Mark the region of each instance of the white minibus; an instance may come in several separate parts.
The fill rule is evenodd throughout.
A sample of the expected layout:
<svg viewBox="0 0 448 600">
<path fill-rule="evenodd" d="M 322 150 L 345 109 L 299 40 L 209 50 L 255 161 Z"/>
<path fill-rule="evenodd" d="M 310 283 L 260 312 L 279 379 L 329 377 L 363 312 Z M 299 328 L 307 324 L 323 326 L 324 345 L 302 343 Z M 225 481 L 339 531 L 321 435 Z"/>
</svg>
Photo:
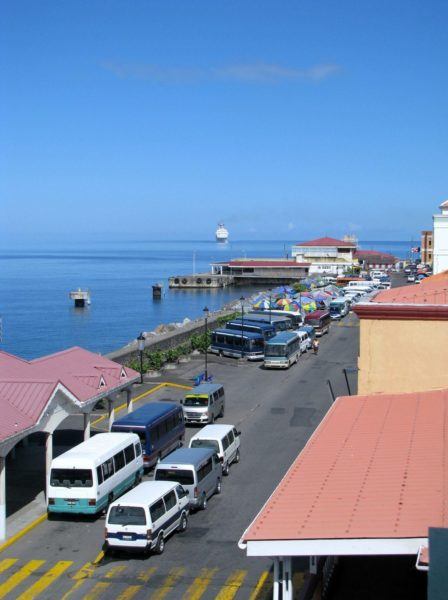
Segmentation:
<svg viewBox="0 0 448 600">
<path fill-rule="evenodd" d="M 140 483 L 143 472 L 143 462 L 141 445 L 138 435 L 133 433 L 100 433 L 81 443 L 53 460 L 47 487 L 47 508 L 49 516 L 55 513 L 95 514 L 103 509 L 115 499 L 135 484 Z"/>
<path fill-rule="evenodd" d="M 297 363 L 302 352 L 302 348 L 306 342 L 305 335 L 309 339 L 308 335 L 305 331 L 295 332 L 280 332 L 273 338 L 267 342 L 265 347 L 264 368 L 289 368 L 292 364 Z"/>
</svg>

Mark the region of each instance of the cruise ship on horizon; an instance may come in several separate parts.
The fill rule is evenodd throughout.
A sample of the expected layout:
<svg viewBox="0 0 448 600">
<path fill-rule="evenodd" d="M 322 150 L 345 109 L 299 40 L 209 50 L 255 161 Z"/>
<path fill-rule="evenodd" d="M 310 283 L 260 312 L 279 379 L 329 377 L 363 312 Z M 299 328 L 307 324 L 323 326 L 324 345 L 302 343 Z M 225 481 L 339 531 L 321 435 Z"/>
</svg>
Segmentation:
<svg viewBox="0 0 448 600">
<path fill-rule="evenodd" d="M 225 243 L 228 241 L 229 233 L 227 229 L 225 227 L 223 223 L 219 223 L 217 229 L 215 233 L 216 239 L 216 241 L 221 243 Z"/>
</svg>

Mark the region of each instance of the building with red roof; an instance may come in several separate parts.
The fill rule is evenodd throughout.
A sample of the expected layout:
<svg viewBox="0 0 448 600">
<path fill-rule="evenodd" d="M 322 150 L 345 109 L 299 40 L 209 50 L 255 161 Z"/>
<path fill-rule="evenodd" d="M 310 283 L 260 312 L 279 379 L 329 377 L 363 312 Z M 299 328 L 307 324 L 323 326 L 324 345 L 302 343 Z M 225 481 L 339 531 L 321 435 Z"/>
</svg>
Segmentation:
<svg viewBox="0 0 448 600">
<path fill-rule="evenodd" d="M 299 281 L 308 276 L 310 264 L 307 262 L 300 262 L 295 259 L 279 258 L 239 258 L 224 262 L 212 263 L 212 274 L 217 275 L 226 275 L 237 281 L 244 280 L 248 282 L 254 282 L 255 279 L 259 283 L 267 282 L 280 283 L 286 283 L 294 280 Z"/>
<path fill-rule="evenodd" d="M 347 237 L 343 240 L 325 236 L 327 237 L 323 237 L 298 243 L 292 246 L 292 255 L 298 262 L 307 262 L 311 263 L 310 270 L 310 274 L 335 275 L 341 275 L 346 271 L 354 266 L 357 262 L 354 255 L 357 245 L 353 237 Z"/>
<path fill-rule="evenodd" d="M 394 267 L 398 259 L 394 256 L 388 253 L 385 253 L 374 250 L 361 250 L 359 249 L 355 251 L 354 255 L 362 269 L 368 271 L 372 269 L 388 270 Z"/>
<path fill-rule="evenodd" d="M 84 415 L 84 439 L 90 437 L 90 415 L 97 403 L 102 399 L 108 403 L 109 428 L 114 420 L 114 404 L 118 393 L 125 392 L 127 397 L 128 410 L 132 410 L 131 391 L 132 385 L 139 380 L 140 376 L 136 371 L 116 363 L 102 356 L 78 347 L 74 347 L 58 353 L 29 361 L 13 355 L 0 351 L 0 407 L 1 411 L 0 428 L 0 540 L 5 537 L 5 458 L 18 442 L 25 439 L 32 433 L 41 432 L 46 433 L 46 466 L 48 471 L 52 461 L 53 433 L 66 418 L 75 414 Z"/>
<path fill-rule="evenodd" d="M 448 387 L 448 371 L 445 367 L 448 363 L 448 270 L 437 275 L 423 279 L 419 285 L 408 285 L 379 292 L 367 302 L 356 305 L 354 311 L 360 319 L 360 352 L 358 362 L 359 371 L 358 388 L 361 394 L 381 392 L 388 393 L 421 391 Z"/>
</svg>

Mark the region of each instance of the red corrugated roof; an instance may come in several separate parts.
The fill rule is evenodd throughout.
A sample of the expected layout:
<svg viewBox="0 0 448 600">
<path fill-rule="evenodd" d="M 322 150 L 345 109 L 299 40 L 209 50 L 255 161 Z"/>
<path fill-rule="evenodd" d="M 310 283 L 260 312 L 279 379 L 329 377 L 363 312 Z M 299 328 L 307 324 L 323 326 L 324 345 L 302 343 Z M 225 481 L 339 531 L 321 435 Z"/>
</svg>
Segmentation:
<svg viewBox="0 0 448 600">
<path fill-rule="evenodd" d="M 302 242 L 297 243 L 296 246 L 328 246 L 335 247 L 333 246 L 340 247 L 356 247 L 356 243 L 341 240 L 329 237 L 318 238 L 313 240 Z"/>
<path fill-rule="evenodd" d="M 0 408 L 1 412 L 0 427 L 0 442 L 5 439 L 36 424 L 58 385 L 62 386 L 81 404 L 88 402 L 101 395 L 109 393 L 123 385 L 134 381 L 140 376 L 136 371 L 120 365 L 102 356 L 75 346 L 67 350 L 31 361 L 27 361 L 0 350 Z M 106 385 L 99 387 L 102 378 Z"/>
<path fill-rule="evenodd" d="M 379 252 L 374 250 L 356 250 L 355 253 L 355 257 L 359 258 L 362 260 L 364 256 L 368 258 L 373 257 L 379 257 L 383 259 L 389 259 L 393 262 L 395 262 L 396 258 L 392 255 L 388 253 Z"/>
<path fill-rule="evenodd" d="M 282 540 L 307 540 L 365 538 L 418 538 L 427 536 L 429 526 L 448 527 L 448 389 L 408 394 L 378 394 L 370 396 L 341 397 L 335 402 L 261 511 L 243 536 L 243 541 Z"/>
<path fill-rule="evenodd" d="M 401 304 L 416 304 L 439 305 L 448 305 L 448 270 L 437 275 L 425 278 L 419 285 L 413 285 L 403 286 L 382 291 L 372 299 L 372 303 Z"/>
<path fill-rule="evenodd" d="M 301 263 L 294 260 L 241 260 L 235 259 L 228 263 L 229 266 L 238 267 L 300 267 L 307 266 L 311 263 L 303 262 Z"/>
</svg>

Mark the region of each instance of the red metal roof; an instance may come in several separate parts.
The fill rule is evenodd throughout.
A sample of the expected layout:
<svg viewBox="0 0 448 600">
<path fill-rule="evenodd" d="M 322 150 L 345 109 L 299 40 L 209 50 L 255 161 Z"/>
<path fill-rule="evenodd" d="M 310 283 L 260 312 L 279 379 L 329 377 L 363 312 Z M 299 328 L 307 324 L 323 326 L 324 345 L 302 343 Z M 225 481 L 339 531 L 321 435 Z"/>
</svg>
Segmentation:
<svg viewBox="0 0 448 600">
<path fill-rule="evenodd" d="M 303 246 L 308 247 L 316 246 L 343 247 L 351 247 L 355 248 L 356 244 L 352 242 L 345 241 L 329 237 L 318 238 L 313 240 L 302 242 L 297 243 L 296 246 Z"/>
<path fill-rule="evenodd" d="M 405 394 L 381 394 L 338 398 L 258 515 L 243 536 L 244 541 L 348 539 L 358 538 L 427 538 L 429 526 L 448 527 L 448 389 Z"/>
<path fill-rule="evenodd" d="M 288 260 L 276 260 L 272 259 L 268 260 L 242 260 L 234 259 L 228 263 L 229 266 L 234 267 L 275 267 L 273 268 L 282 267 L 290 267 L 297 268 L 307 266 L 311 263 L 305 262 L 298 262 L 292 259 Z"/>
<path fill-rule="evenodd" d="M 382 291 L 375 296 L 372 300 L 373 303 L 402 304 L 420 304 L 443 305 L 448 305 L 448 270 L 437 275 L 425 278 L 419 285 L 413 285 L 403 286 Z"/>
<path fill-rule="evenodd" d="M 390 260 L 394 263 L 396 261 L 396 257 L 388 253 L 381 252 L 374 250 L 359 250 L 359 249 L 355 251 L 355 256 L 359 259 L 363 260 L 363 257 L 369 258 L 374 257 L 378 257 L 382 259 L 386 259 Z"/>
<path fill-rule="evenodd" d="M 91 401 L 136 380 L 140 376 L 137 372 L 114 362 L 102 356 L 77 347 L 73 347 L 65 351 L 30 361 L 0 351 L 0 408 L 2 417 L 0 421 L 0 442 L 36 424 L 58 385 L 62 386 L 81 404 Z M 103 380 L 106 385 L 99 385 Z"/>
</svg>

